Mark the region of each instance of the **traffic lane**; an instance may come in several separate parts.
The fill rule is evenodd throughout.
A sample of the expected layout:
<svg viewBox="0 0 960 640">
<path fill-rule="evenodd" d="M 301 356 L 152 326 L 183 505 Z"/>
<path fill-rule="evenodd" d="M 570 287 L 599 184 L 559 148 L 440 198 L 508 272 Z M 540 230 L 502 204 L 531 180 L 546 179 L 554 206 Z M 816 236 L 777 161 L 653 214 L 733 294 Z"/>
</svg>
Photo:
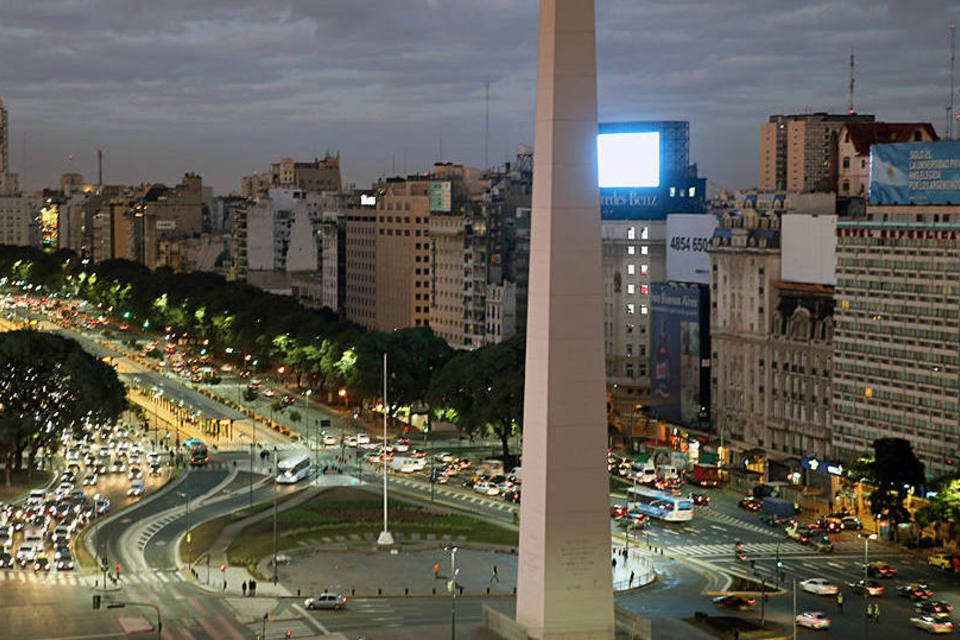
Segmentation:
<svg viewBox="0 0 960 640">
<path fill-rule="evenodd" d="M 17 638 L 27 640 L 70 637 L 97 638 L 119 637 L 126 636 L 118 622 L 121 615 L 131 616 L 130 610 L 124 613 L 119 610 L 107 610 L 93 611 L 91 605 L 91 595 L 89 587 L 58 585 L 54 588 L 40 583 L 23 583 L 12 586 L 4 586 L 0 600 L 0 616 L 3 620 L 1 636 L 5 638 Z"/>
<path fill-rule="evenodd" d="M 189 468 L 183 477 L 174 488 L 148 501 L 139 503 L 116 519 L 104 526 L 98 526 L 93 540 L 96 549 L 101 550 L 105 547 L 110 557 L 116 558 L 125 556 L 126 550 L 120 548 L 120 540 L 129 526 L 160 512 L 185 503 L 185 499 L 178 494 L 188 494 L 192 499 L 209 492 L 226 479 L 229 474 L 228 470 L 212 469 L 194 470 Z"/>
<path fill-rule="evenodd" d="M 162 373 L 151 370 L 146 370 L 141 373 L 133 374 L 129 376 L 142 386 L 148 389 L 156 388 L 163 389 L 165 398 L 175 403 L 183 402 L 184 406 L 201 412 L 201 417 L 239 420 L 247 417 L 243 414 L 229 407 L 200 393 L 189 386 L 185 380 L 178 379 L 175 375 Z"/>
<path fill-rule="evenodd" d="M 385 627 L 404 627 L 450 625 L 452 598 L 448 597 L 430 598 L 349 599 L 345 608 L 339 611 L 327 610 L 305 610 L 302 600 L 295 603 L 317 622 L 331 632 L 365 632 L 374 637 L 378 629 Z M 511 617 L 515 617 L 515 602 L 512 597 L 504 598 L 456 598 L 456 619 L 458 626 L 469 627 L 482 622 L 484 605 L 492 607 Z"/>
<path fill-rule="evenodd" d="M 148 541 L 143 551 L 144 561 L 151 570 L 166 571 L 176 568 L 175 556 L 176 550 L 176 541 L 185 533 L 186 525 L 186 512 L 161 527 Z M 249 492 L 239 490 L 237 495 L 225 500 L 220 500 L 191 511 L 190 516 L 191 529 L 209 520 L 246 508 L 250 502 Z M 274 495 L 274 483 L 253 489 L 253 503 L 258 504 L 272 499 Z M 284 498 L 297 490 L 295 486 L 286 485 L 277 489 L 278 500 Z M 247 488 L 246 479 L 236 483 L 231 483 L 230 488 L 240 484 L 239 489 Z"/>
<path fill-rule="evenodd" d="M 616 604 L 640 616 L 656 617 L 663 616 L 671 617 L 692 615 L 695 610 L 702 609 L 701 595 L 707 584 L 707 580 L 701 572 L 678 560 L 665 560 L 656 564 L 657 574 L 656 581 L 643 589 L 616 595 Z"/>
</svg>

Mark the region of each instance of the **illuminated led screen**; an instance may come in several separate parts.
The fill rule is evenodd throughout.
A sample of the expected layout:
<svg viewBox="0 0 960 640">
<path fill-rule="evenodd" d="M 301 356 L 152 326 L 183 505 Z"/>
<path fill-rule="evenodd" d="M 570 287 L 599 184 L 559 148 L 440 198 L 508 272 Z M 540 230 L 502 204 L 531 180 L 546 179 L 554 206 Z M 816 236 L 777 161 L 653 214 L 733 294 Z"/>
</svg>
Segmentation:
<svg viewBox="0 0 960 640">
<path fill-rule="evenodd" d="M 598 134 L 597 140 L 599 188 L 629 188 L 658 187 L 660 183 L 660 132 L 630 132 L 618 133 Z"/>
</svg>

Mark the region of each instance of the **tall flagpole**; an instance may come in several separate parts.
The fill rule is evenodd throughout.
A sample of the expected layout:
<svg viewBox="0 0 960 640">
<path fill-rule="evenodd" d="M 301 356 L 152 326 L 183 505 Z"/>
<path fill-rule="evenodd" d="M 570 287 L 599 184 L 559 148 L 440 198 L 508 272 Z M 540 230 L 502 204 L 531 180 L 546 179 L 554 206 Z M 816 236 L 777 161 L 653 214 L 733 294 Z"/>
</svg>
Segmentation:
<svg viewBox="0 0 960 640">
<path fill-rule="evenodd" d="M 392 535 L 388 529 L 388 523 L 387 464 L 387 426 L 389 407 L 387 395 L 387 353 L 384 351 L 383 358 L 383 439 L 381 451 L 381 456 L 383 464 L 383 529 L 378 538 L 377 545 L 394 545 L 394 540 Z"/>
</svg>

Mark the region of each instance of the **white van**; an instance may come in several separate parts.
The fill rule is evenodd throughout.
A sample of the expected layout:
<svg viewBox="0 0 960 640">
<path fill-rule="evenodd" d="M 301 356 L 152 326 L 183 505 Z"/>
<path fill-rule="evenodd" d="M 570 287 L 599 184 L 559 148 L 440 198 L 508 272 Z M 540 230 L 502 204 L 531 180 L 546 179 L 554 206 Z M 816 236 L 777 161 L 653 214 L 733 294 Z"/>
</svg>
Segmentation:
<svg viewBox="0 0 960 640">
<path fill-rule="evenodd" d="M 127 496 L 133 497 L 137 497 L 142 496 L 145 492 L 145 482 L 143 478 L 132 479 L 130 487 L 127 491 Z"/>
<path fill-rule="evenodd" d="M 676 467 L 671 466 L 667 465 L 661 465 L 657 468 L 657 472 L 660 477 L 665 480 L 673 480 L 678 477 L 678 473 Z"/>
<path fill-rule="evenodd" d="M 390 462 L 390 469 L 402 473 L 412 473 L 418 470 L 418 465 L 416 459 L 410 457 L 400 456 L 395 456 Z"/>
</svg>

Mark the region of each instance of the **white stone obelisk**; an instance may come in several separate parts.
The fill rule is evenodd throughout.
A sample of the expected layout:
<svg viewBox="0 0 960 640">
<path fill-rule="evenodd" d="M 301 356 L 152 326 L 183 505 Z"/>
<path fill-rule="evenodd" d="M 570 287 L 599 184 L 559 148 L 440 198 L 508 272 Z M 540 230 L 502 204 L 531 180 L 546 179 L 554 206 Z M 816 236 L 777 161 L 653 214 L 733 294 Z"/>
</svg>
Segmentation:
<svg viewBox="0 0 960 640">
<path fill-rule="evenodd" d="M 523 499 L 521 505 L 519 565 L 516 619 L 533 639 L 605 639 L 614 637 L 608 478 L 606 468 L 607 427 L 606 423 L 601 242 L 596 140 L 597 110 L 594 0 L 541 0 L 537 83 L 532 224 L 526 356 L 523 455 Z"/>
</svg>

